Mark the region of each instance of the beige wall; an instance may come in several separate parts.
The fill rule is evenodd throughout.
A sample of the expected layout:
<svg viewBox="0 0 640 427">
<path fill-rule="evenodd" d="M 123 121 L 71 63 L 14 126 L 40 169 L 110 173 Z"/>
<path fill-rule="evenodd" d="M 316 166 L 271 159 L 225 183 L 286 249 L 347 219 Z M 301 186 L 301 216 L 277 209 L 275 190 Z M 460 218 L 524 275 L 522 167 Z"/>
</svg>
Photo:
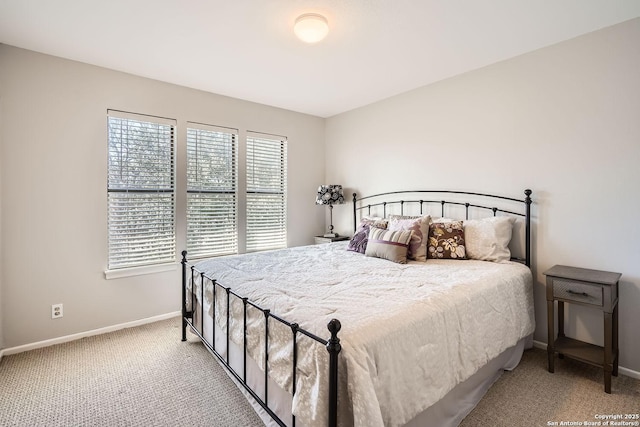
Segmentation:
<svg viewBox="0 0 640 427">
<path fill-rule="evenodd" d="M 2 350 L 4 346 L 3 313 L 4 313 L 3 296 L 3 260 L 2 229 L 2 156 L 2 131 L 1 133 L 2 125 L 2 97 L 0 91 L 0 359 L 2 354 Z M 0 75 L 3 75 L 3 69 L 2 62 L 0 62 Z"/>
<path fill-rule="evenodd" d="M 313 235 L 321 232 L 325 211 L 313 205 L 312 193 L 320 182 L 339 183 L 362 194 L 412 187 L 479 190 L 506 195 L 520 195 L 525 187 L 534 189 L 534 264 L 537 340 L 547 341 L 543 271 L 557 263 L 622 272 L 620 311 L 621 366 L 640 372 L 640 347 L 634 325 L 640 324 L 640 251 L 635 242 L 640 240 L 640 229 L 634 225 L 640 210 L 637 186 L 640 176 L 637 160 L 640 156 L 640 83 L 636 75 L 640 65 L 640 19 L 622 24 L 419 89 L 325 120 L 202 92 L 0 45 L 0 346 L 11 347 L 179 310 L 178 271 L 105 281 L 106 255 L 106 109 L 111 108 L 177 118 L 180 132 L 186 119 L 289 136 L 289 245 L 311 244 Z M 566 331 L 573 336 L 602 344 L 602 318 L 589 309 L 570 308 Z M 348 205 L 334 208 L 336 231 L 348 235 L 353 230 Z M 64 319 L 50 320 L 50 304 L 65 303 Z M 325 163 L 325 153 L 337 153 Z M 185 237 L 179 227 L 179 246 Z"/>
<path fill-rule="evenodd" d="M 324 182 L 324 119 L 194 90 L 6 46 L 0 45 L 0 106 L 2 113 L 0 164 L 2 204 L 1 226 L 2 234 L 2 317 L 5 347 L 11 347 L 168 313 L 180 310 L 179 271 L 109 280 L 103 278 L 107 263 L 106 169 L 107 165 L 106 109 L 115 109 L 178 119 L 178 188 L 184 188 L 184 136 L 186 120 L 238 128 L 242 134 L 248 130 L 286 135 L 289 141 L 288 242 L 291 246 L 313 243 L 313 235 L 322 232 L 325 212 L 314 205 L 314 194 L 318 185 Z M 184 247 L 184 215 L 178 210 L 178 250 Z M 55 303 L 64 303 L 64 318 L 50 319 L 50 306 Z M 184 196 L 179 194 L 178 203 L 184 203 Z"/>
<path fill-rule="evenodd" d="M 640 320 L 640 228 L 637 224 L 639 211 L 640 155 L 640 18 L 624 23 L 425 87 L 328 119 L 326 127 L 326 153 L 340 153 L 326 164 L 328 181 L 342 183 L 364 195 L 390 190 L 417 188 L 476 190 L 519 197 L 525 188 L 533 189 L 534 241 L 533 247 L 537 330 L 535 339 L 546 343 L 546 312 L 544 271 L 556 263 L 623 273 L 620 292 L 620 365 L 640 372 L 640 343 L 637 330 Z M 566 328 L 568 335 L 602 344 L 602 316 L 596 311 L 573 306 L 569 310 Z M 347 233 L 352 230 L 350 210 L 334 209 L 337 232 Z"/>
</svg>

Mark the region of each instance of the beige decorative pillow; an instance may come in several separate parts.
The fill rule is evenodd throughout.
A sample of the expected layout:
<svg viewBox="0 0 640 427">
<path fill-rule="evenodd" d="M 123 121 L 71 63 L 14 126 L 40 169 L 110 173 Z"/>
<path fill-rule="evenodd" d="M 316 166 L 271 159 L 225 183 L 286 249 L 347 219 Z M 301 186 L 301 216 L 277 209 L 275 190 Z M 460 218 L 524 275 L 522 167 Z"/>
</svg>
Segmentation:
<svg viewBox="0 0 640 427">
<path fill-rule="evenodd" d="M 376 257 L 386 259 L 398 263 L 407 263 L 407 253 L 409 244 L 413 231 L 409 230 L 405 231 L 391 231 L 371 226 L 370 229 L 365 255 L 371 257 Z"/>
<path fill-rule="evenodd" d="M 497 262 L 506 261 L 510 260 L 511 256 L 509 248 L 509 244 L 511 240 L 513 224 L 516 221 L 514 217 L 500 216 L 502 217 L 490 217 L 477 220 L 467 220 L 463 222 L 465 235 L 464 234 L 466 251 L 468 258 L 472 259 Z"/>
<path fill-rule="evenodd" d="M 432 216 L 431 221 L 431 223 L 448 223 L 456 221 L 456 220 L 449 218 L 443 217 L 439 217 L 433 218 Z"/>
<path fill-rule="evenodd" d="M 419 261 L 426 261 L 426 249 L 429 230 L 430 216 L 414 217 L 407 217 L 396 215 L 390 215 L 388 229 L 392 231 L 405 230 L 409 230 L 413 231 L 407 254 L 408 259 Z"/>
<path fill-rule="evenodd" d="M 445 223 L 431 223 L 429 231 L 429 238 L 427 250 L 427 257 L 433 259 L 466 259 L 465 239 L 463 221 L 453 221 Z"/>
</svg>

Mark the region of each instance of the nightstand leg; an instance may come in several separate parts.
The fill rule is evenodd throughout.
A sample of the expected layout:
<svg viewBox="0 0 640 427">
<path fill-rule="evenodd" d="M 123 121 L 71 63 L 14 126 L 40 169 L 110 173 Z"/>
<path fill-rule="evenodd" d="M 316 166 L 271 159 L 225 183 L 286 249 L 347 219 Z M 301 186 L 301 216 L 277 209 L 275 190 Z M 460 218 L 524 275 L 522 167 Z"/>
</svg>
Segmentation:
<svg viewBox="0 0 640 427">
<path fill-rule="evenodd" d="M 613 369 L 612 360 L 612 353 L 613 339 L 612 334 L 613 330 L 612 313 L 608 313 L 604 312 L 604 333 L 605 337 L 604 344 L 604 364 L 603 366 L 604 372 L 605 392 L 611 394 L 611 378 Z"/>
<path fill-rule="evenodd" d="M 548 370 L 550 373 L 554 373 L 554 327 L 555 323 L 554 318 L 554 303 L 552 299 L 551 301 L 547 301 L 547 306 L 548 320 L 547 318 L 548 326 L 547 348 L 548 356 Z"/>
<path fill-rule="evenodd" d="M 618 308 L 616 302 L 613 312 L 613 326 L 612 324 L 613 329 L 612 334 L 613 332 L 613 352 L 612 357 L 614 358 L 612 375 L 617 377 L 618 375 L 619 348 L 618 337 Z"/>
<path fill-rule="evenodd" d="M 558 337 L 565 337 L 564 328 L 564 302 L 560 301 L 558 301 Z M 562 353 L 558 353 L 559 360 L 560 359 L 564 359 L 564 355 Z"/>
</svg>

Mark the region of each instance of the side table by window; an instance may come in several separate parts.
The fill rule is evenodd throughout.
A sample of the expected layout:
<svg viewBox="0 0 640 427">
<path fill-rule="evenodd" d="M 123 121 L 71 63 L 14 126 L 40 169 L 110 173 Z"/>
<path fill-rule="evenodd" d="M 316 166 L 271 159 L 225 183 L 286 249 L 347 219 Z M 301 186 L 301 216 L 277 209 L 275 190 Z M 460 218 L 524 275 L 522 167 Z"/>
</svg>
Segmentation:
<svg viewBox="0 0 640 427">
<path fill-rule="evenodd" d="M 561 358 L 565 356 L 604 368 L 605 393 L 611 393 L 611 376 L 618 376 L 618 284 L 621 274 L 617 273 L 557 265 L 543 273 L 546 277 L 546 285 L 548 324 L 548 371 L 554 373 L 554 357 L 557 352 Z M 604 347 L 599 346 L 574 339 L 565 336 L 564 329 L 564 303 L 578 304 L 601 310 L 604 316 Z M 555 323 L 554 318 L 554 300 L 558 303 L 558 338 L 554 340 Z"/>
<path fill-rule="evenodd" d="M 315 244 L 329 243 L 339 241 L 349 240 L 350 238 L 351 237 L 343 236 L 329 237 L 319 236 L 315 236 Z"/>
</svg>

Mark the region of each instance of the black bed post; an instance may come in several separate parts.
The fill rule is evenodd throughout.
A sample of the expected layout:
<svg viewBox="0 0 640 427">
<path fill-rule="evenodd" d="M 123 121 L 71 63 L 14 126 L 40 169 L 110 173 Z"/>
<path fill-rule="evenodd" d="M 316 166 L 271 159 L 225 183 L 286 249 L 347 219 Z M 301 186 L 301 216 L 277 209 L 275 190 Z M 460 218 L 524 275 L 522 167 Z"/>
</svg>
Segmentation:
<svg viewBox="0 0 640 427">
<path fill-rule="evenodd" d="M 333 319 L 327 324 L 328 329 L 331 333 L 331 337 L 327 343 L 326 347 L 329 353 L 330 360 L 329 373 L 329 410 L 328 427 L 337 427 L 337 414 L 338 392 L 338 355 L 341 350 L 340 340 L 337 335 L 341 328 L 341 324 L 337 319 Z"/>
<path fill-rule="evenodd" d="M 525 260 L 526 264 L 529 268 L 531 265 L 531 205 L 532 201 L 531 198 L 532 190 L 526 189 L 524 192 L 525 196 L 526 212 L 526 217 L 525 240 L 526 251 Z"/>
<path fill-rule="evenodd" d="M 354 191 L 353 196 L 353 210 L 354 228 L 354 234 L 357 230 L 357 224 L 358 226 L 357 219 L 356 198 L 356 194 Z"/>
<path fill-rule="evenodd" d="M 182 341 L 186 341 L 186 336 L 187 322 L 186 318 L 187 314 L 186 303 L 186 279 L 187 251 L 183 249 L 182 254 L 182 262 L 181 260 L 182 268 Z"/>
</svg>

